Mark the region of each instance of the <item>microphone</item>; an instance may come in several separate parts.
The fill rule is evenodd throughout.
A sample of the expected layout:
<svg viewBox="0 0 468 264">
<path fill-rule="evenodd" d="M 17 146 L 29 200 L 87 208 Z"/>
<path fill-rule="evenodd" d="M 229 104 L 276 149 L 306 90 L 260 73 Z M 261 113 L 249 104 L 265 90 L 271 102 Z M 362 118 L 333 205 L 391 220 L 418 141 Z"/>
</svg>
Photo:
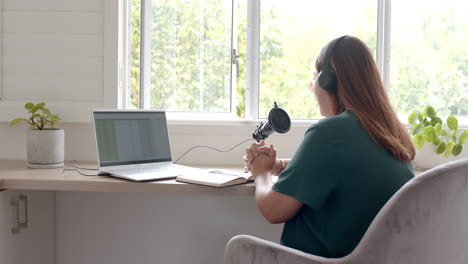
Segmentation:
<svg viewBox="0 0 468 264">
<path fill-rule="evenodd" d="M 291 121 L 289 116 L 286 111 L 278 107 L 276 102 L 274 102 L 274 107 L 270 111 L 268 115 L 268 119 L 265 123 L 261 122 L 259 126 L 255 129 L 252 136 L 258 142 L 265 139 L 275 131 L 279 133 L 285 133 L 289 131 L 291 125 Z"/>
</svg>

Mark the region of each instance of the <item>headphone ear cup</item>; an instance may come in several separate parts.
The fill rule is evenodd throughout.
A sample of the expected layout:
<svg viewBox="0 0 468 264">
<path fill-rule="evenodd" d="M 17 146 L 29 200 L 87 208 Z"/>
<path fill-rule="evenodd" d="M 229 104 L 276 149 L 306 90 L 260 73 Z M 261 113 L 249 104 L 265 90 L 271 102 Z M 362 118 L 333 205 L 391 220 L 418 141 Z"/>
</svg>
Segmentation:
<svg viewBox="0 0 468 264">
<path fill-rule="evenodd" d="M 322 89 L 327 90 L 327 88 L 329 84 L 329 79 L 328 74 L 322 71 L 319 76 L 318 79 L 319 85 Z"/>
<path fill-rule="evenodd" d="M 336 93 L 337 89 L 336 88 L 336 76 L 334 71 L 330 71 L 329 75 L 328 73 L 329 79 L 329 84 L 327 88 L 327 92 L 328 91 L 332 93 Z"/>
<path fill-rule="evenodd" d="M 319 86 L 323 89 L 329 92 L 334 92 L 335 90 L 335 75 L 333 71 L 323 72 L 322 70 L 322 72 L 319 76 L 318 80 L 319 82 Z"/>
</svg>

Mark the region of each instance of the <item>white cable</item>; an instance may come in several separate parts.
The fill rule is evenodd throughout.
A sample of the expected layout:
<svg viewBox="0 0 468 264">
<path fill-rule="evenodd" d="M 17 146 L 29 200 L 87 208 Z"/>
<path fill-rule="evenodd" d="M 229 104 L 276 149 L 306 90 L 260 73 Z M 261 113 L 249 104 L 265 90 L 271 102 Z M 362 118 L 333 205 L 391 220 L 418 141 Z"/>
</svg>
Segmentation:
<svg viewBox="0 0 468 264">
<path fill-rule="evenodd" d="M 226 150 L 221 150 L 210 146 L 202 145 L 192 147 L 189 149 L 184 153 L 176 159 L 174 163 L 176 163 L 183 157 L 192 150 L 196 148 L 207 148 L 215 150 L 219 152 L 227 152 L 232 150 L 242 144 L 249 141 L 254 140 L 249 138 L 250 139 L 247 139 Z"/>
</svg>

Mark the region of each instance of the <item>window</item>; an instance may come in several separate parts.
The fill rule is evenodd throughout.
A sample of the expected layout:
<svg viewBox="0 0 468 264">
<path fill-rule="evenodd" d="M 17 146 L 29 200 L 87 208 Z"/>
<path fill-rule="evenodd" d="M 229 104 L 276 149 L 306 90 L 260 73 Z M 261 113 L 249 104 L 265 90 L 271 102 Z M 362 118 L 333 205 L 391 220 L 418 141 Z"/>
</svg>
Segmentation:
<svg viewBox="0 0 468 264">
<path fill-rule="evenodd" d="M 422 110 L 426 104 L 431 104 L 436 109 L 440 115 L 468 115 L 468 19 L 466 12 L 468 5 L 466 1 L 449 0 L 445 1 L 425 0 L 410 1 L 394 0 L 392 4 L 390 87 L 390 95 L 394 106 L 399 113 L 408 114 L 415 110 Z"/>
<path fill-rule="evenodd" d="M 320 118 L 318 106 L 309 86 L 316 57 L 327 42 L 335 37 L 345 34 L 357 36 L 367 44 L 375 56 L 391 99 L 398 113 L 405 115 L 430 103 L 444 114 L 468 115 L 468 61 L 466 53 L 468 42 L 468 21 L 463 12 L 468 6 L 464 1 L 446 1 L 358 0 L 354 1 L 336 0 L 325 1 L 297 0 L 284 1 L 270 0 L 130 0 L 131 6 L 130 88 L 127 98 L 127 107 L 161 109 L 183 112 L 188 120 L 188 113 L 200 112 L 213 114 L 222 113 L 232 117 L 252 119 L 265 117 L 274 100 L 296 119 Z"/>
<path fill-rule="evenodd" d="M 292 118 L 320 118 L 319 108 L 309 87 L 315 65 L 316 56 L 320 53 L 321 48 L 330 40 L 345 34 L 359 37 L 375 52 L 377 42 L 377 1 L 362 0 L 358 1 L 344 1 L 340 0 L 320 1 L 288 0 L 290 1 L 262 0 L 261 5 L 260 40 L 260 74 L 259 97 L 259 114 L 262 118 L 275 100 L 286 109 Z"/>
<path fill-rule="evenodd" d="M 132 103 L 136 108 L 137 104 L 144 108 L 146 103 L 149 108 L 173 111 L 224 112 L 230 112 L 231 106 L 231 70 L 232 4 L 232 0 L 200 0 L 178 1 L 154 0 L 152 1 L 142 1 L 143 5 L 137 1 L 133 1 L 133 26 L 135 34 L 132 40 L 145 49 L 138 52 L 137 46 L 131 51 L 135 51 L 132 68 L 133 86 L 135 92 L 131 93 L 135 98 Z M 141 84 L 145 85 L 145 93 L 139 93 L 137 88 Z M 139 32 L 140 22 L 143 26 Z"/>
</svg>

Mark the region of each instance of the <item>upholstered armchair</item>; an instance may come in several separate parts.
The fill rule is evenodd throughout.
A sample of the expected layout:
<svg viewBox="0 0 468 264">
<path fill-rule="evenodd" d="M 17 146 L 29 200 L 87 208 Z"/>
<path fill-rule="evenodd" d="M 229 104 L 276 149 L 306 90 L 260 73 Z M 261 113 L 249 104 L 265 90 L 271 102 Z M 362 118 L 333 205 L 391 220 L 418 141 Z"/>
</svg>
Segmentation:
<svg viewBox="0 0 468 264">
<path fill-rule="evenodd" d="M 227 245 L 225 253 L 225 264 L 277 264 L 398 264 L 468 264 L 468 159 L 463 159 L 438 166 L 419 175 L 406 184 L 391 198 L 374 219 L 364 236 L 352 253 L 342 258 L 328 259 L 312 255 L 251 236 L 245 235 L 239 235 L 232 238 Z"/>
</svg>

